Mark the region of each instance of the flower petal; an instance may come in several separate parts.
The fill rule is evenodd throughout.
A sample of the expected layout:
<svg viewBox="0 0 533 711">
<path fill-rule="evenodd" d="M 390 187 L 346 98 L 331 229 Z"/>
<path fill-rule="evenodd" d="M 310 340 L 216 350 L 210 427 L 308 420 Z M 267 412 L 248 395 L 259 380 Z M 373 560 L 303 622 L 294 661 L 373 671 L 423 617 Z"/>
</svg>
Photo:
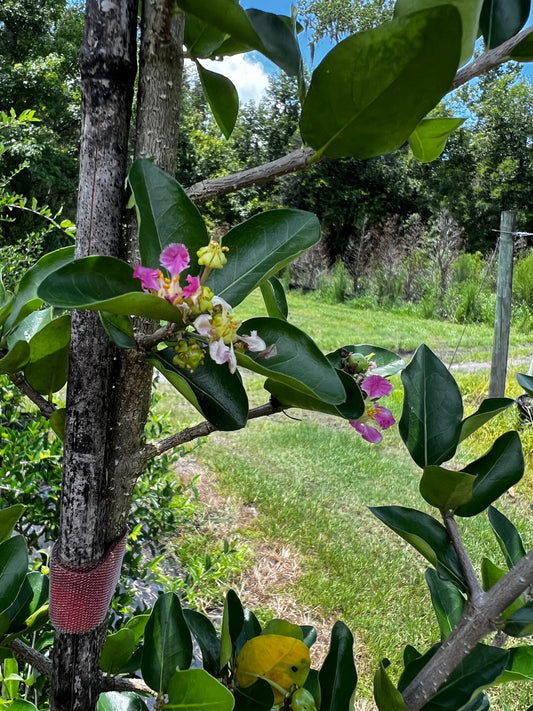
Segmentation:
<svg viewBox="0 0 533 711">
<path fill-rule="evenodd" d="M 266 344 L 263 339 L 258 336 L 257 331 L 253 330 L 249 336 L 245 335 L 238 335 L 239 340 L 245 343 L 250 351 L 258 352 L 266 350 Z"/>
<path fill-rule="evenodd" d="M 391 411 L 384 407 L 378 406 L 375 411 L 374 415 L 374 419 L 381 429 L 385 430 L 389 428 L 395 424 L 395 419 Z"/>
<path fill-rule="evenodd" d="M 159 278 L 159 270 L 138 265 L 134 267 L 133 277 L 140 279 L 143 290 L 148 293 L 151 290 L 158 291 L 160 287 Z"/>
<path fill-rule="evenodd" d="M 160 261 L 163 266 L 168 269 L 173 278 L 181 273 L 184 269 L 188 267 L 190 259 L 188 251 L 185 245 L 175 243 L 167 246 L 161 254 Z"/>
<path fill-rule="evenodd" d="M 196 318 L 193 325 L 196 330 L 200 335 L 210 337 L 212 332 L 211 315 L 207 314 L 202 314 Z M 213 360 L 217 360 L 214 357 Z"/>
<path fill-rule="evenodd" d="M 362 382 L 361 387 L 367 394 L 370 399 L 374 399 L 390 395 L 392 391 L 392 384 L 385 378 L 378 375 L 371 375 Z"/>
<path fill-rule="evenodd" d="M 200 289 L 200 279 L 198 276 L 194 276 L 188 275 L 187 278 L 188 285 L 183 288 L 182 292 L 184 298 L 191 298 L 194 296 L 199 295 Z"/>
<path fill-rule="evenodd" d="M 214 340 L 209 343 L 209 349 L 210 357 L 218 364 L 228 363 L 231 374 L 235 372 L 237 364 L 232 342 L 229 346 L 225 344 L 222 338 L 218 340 Z"/>
<path fill-rule="evenodd" d="M 349 422 L 361 435 L 363 439 L 371 443 L 377 444 L 381 442 L 383 438 L 380 432 L 375 428 L 370 425 L 362 423 L 357 420 L 350 420 Z"/>
</svg>

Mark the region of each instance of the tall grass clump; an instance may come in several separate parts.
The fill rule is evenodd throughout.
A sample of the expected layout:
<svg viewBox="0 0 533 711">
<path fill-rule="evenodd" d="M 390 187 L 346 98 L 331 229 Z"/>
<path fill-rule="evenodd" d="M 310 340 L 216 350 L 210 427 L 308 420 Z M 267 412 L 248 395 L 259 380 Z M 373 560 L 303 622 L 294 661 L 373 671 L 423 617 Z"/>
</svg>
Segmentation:
<svg viewBox="0 0 533 711">
<path fill-rule="evenodd" d="M 327 303 L 343 303 L 352 295 L 353 289 L 352 279 L 341 258 L 338 258 L 331 269 L 320 277 L 318 292 Z"/>
</svg>

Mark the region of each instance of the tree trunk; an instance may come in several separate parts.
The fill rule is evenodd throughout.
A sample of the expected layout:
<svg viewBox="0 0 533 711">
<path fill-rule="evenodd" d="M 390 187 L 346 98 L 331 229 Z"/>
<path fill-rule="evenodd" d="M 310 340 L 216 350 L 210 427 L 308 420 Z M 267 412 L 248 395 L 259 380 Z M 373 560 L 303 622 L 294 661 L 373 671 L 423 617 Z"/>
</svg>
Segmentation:
<svg viewBox="0 0 533 711">
<path fill-rule="evenodd" d="M 84 39 L 80 57 L 82 88 L 82 126 L 76 250 L 77 257 L 95 254 L 119 256 L 123 253 L 122 228 L 128 133 L 136 65 L 136 0 L 87 0 Z M 114 385 L 117 366 L 115 351 L 94 312 L 73 313 L 64 450 L 64 459 L 60 530 L 56 553 L 59 563 L 75 568 L 92 565 L 101 559 L 114 537 L 105 524 L 106 503 L 114 487 L 112 482 L 110 434 L 113 426 Z M 105 633 L 105 623 L 87 633 L 71 634 L 56 630 L 54 647 L 51 704 L 52 711 L 89 711 L 96 706 L 99 690 L 99 657 Z"/>
</svg>

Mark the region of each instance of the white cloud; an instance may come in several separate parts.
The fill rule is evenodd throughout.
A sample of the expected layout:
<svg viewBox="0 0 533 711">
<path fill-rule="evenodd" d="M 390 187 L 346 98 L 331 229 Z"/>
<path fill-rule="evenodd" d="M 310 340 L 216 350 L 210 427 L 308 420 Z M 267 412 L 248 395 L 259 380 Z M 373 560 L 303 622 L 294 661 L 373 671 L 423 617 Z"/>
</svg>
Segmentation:
<svg viewBox="0 0 533 711">
<path fill-rule="evenodd" d="M 228 56 L 222 61 L 201 60 L 202 66 L 210 70 L 227 76 L 235 85 L 239 95 L 241 105 L 251 100 L 258 102 L 262 97 L 268 85 L 268 75 L 260 62 L 254 61 L 245 55 Z"/>
</svg>

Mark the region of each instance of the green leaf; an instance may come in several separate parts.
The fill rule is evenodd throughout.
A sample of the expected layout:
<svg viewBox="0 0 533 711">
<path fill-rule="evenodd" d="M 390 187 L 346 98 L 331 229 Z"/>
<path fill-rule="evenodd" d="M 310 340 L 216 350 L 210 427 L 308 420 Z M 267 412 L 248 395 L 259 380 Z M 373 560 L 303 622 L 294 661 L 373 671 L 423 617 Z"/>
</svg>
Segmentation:
<svg viewBox="0 0 533 711">
<path fill-rule="evenodd" d="M 204 669 L 209 673 L 217 677 L 220 671 L 219 664 L 220 660 L 221 644 L 214 627 L 210 620 L 204 615 L 192 609 L 186 608 L 183 611 L 185 619 L 200 648 L 202 655 L 202 664 Z"/>
<path fill-rule="evenodd" d="M 57 270 L 43 281 L 38 289 L 38 295 L 55 307 L 67 309 L 84 309 L 106 311 L 121 315 L 135 315 L 182 324 L 182 318 L 179 311 L 163 298 L 142 292 L 140 280 L 133 277 L 133 271 L 131 266 L 117 258 L 105 256 L 90 256 L 75 261 Z"/>
<path fill-rule="evenodd" d="M 481 571 L 483 587 L 486 591 L 493 587 L 506 574 L 507 570 L 498 566 L 489 559 L 490 558 L 483 557 L 481 564 Z M 526 601 L 524 596 L 522 595 L 501 613 L 501 619 L 506 619 L 523 606 Z"/>
<path fill-rule="evenodd" d="M 124 627 L 115 633 L 107 635 L 102 652 L 100 663 L 100 669 L 107 674 L 114 675 L 118 674 L 132 656 L 136 648 L 135 636 L 132 630 Z"/>
<path fill-rule="evenodd" d="M 481 404 L 477 411 L 463 420 L 460 437 L 460 442 L 464 440 L 479 428 L 495 416 L 516 403 L 512 398 L 486 398 Z"/>
<path fill-rule="evenodd" d="M 401 694 L 392 683 L 386 671 L 386 667 L 391 663 L 387 660 L 381 662 L 374 678 L 374 698 L 379 711 L 408 711 Z"/>
<path fill-rule="evenodd" d="M 415 157 L 423 163 L 430 162 L 436 159 L 444 150 L 447 140 L 451 133 L 464 123 L 465 118 L 445 118 L 427 117 L 421 121 L 409 137 L 409 145 Z"/>
<path fill-rule="evenodd" d="M 109 313 L 107 312 L 100 312 L 100 319 L 103 327 L 109 337 L 119 348 L 126 349 L 132 349 L 137 347 L 134 335 L 133 327 L 128 316 Z"/>
<path fill-rule="evenodd" d="M 527 554 L 521 536 L 513 524 L 500 512 L 491 505 L 488 510 L 488 515 L 489 521 L 506 561 L 509 570 L 522 558 Z"/>
<path fill-rule="evenodd" d="M 179 599 L 174 593 L 165 593 L 159 597 L 155 604 L 145 630 L 143 655 L 141 668 L 144 680 L 151 688 L 159 693 L 166 693 L 171 678 L 177 669 L 187 669 L 190 665 L 192 658 L 192 641 L 190 632 L 183 615 Z"/>
<path fill-rule="evenodd" d="M 370 361 L 375 363 L 376 367 L 372 369 L 371 374 L 375 374 L 384 377 L 388 377 L 396 374 L 403 370 L 406 365 L 404 360 L 395 353 L 387 349 L 368 344 L 359 344 L 357 345 L 346 345 L 327 355 L 328 360 L 337 368 L 341 368 L 343 359 L 346 358 L 346 353 L 359 353 L 367 358 L 370 357 Z"/>
<path fill-rule="evenodd" d="M 271 711 L 274 703 L 274 697 L 272 689 L 267 681 L 260 679 L 256 683 L 249 687 L 245 688 L 236 687 L 234 691 L 235 699 L 235 711 Z"/>
<path fill-rule="evenodd" d="M 191 57 L 202 58 L 207 58 L 211 57 L 224 41 L 226 33 L 207 23 L 202 21 L 191 15 L 187 15 L 185 20 L 184 43 Z"/>
<path fill-rule="evenodd" d="M 516 377 L 519 385 L 521 385 L 525 392 L 527 394 L 533 397 L 533 376 L 520 373 Z"/>
<path fill-rule="evenodd" d="M 231 711 L 234 706 L 234 699 L 231 692 L 212 676 L 202 669 L 192 669 L 184 671 L 177 671 L 170 681 L 168 691 L 168 701 L 163 708 L 176 711 L 180 709 L 184 711 Z"/>
<path fill-rule="evenodd" d="M 314 72 L 301 115 L 301 131 L 303 139 L 320 154 L 335 158 L 352 157 L 363 159 L 393 151 L 405 142 L 419 123 L 449 90 L 456 72 L 460 56 L 461 20 L 456 8 L 450 5 L 444 5 L 390 21 L 372 30 L 358 33 L 342 41 L 331 50 Z"/>
<path fill-rule="evenodd" d="M 224 245 L 228 247 L 227 264 L 221 269 L 213 270 L 205 283 L 218 295 L 235 307 L 263 281 L 277 272 L 284 266 L 319 241 L 321 232 L 318 218 L 309 212 L 289 209 L 279 209 L 258 214 L 230 230 L 224 238 Z"/>
<path fill-rule="evenodd" d="M 270 619 L 261 632 L 261 635 L 272 634 L 290 637 L 303 641 L 303 632 L 300 626 L 281 619 Z"/>
<path fill-rule="evenodd" d="M 14 295 L 12 294 L 6 293 L 6 295 L 0 302 L 0 327 L 4 324 L 11 312 L 14 304 Z"/>
<path fill-rule="evenodd" d="M 521 479 L 524 472 L 524 460 L 520 438 L 517 432 L 511 431 L 503 434 L 495 442 L 492 448 L 484 456 L 466 466 L 464 471 L 475 475 L 472 498 L 470 502 L 461 506 L 456 509 L 456 514 L 462 516 L 473 516 L 481 512 Z"/>
<path fill-rule="evenodd" d="M 45 623 L 48 618 L 48 609 L 49 577 L 36 571 L 28 573 L 17 598 L 12 605 L 6 611 L 11 620 L 9 630 L 16 631 L 25 626 L 30 629 L 35 629 Z M 23 630 L 27 634 L 28 630 Z"/>
<path fill-rule="evenodd" d="M 3 612 L 9 608 L 16 599 L 26 577 L 28 565 L 28 555 L 25 541 L 22 536 L 16 535 L 6 540 L 0 544 L 0 612 Z"/>
<path fill-rule="evenodd" d="M 423 344 L 417 350 L 412 360 L 401 375 L 405 393 L 402 416 L 399 425 L 399 432 L 413 459 L 421 468 L 430 465 L 439 464 L 451 458 L 455 453 L 461 432 L 463 411 L 462 399 L 457 385 L 451 374 L 433 352 Z"/>
<path fill-rule="evenodd" d="M 505 633 L 513 637 L 521 637 L 533 635 L 533 600 L 523 605 L 510 616 L 505 623 L 503 630 Z"/>
<path fill-rule="evenodd" d="M 532 32 L 524 38 L 511 52 L 510 56 L 514 61 L 523 62 L 528 62 L 533 61 L 533 32 Z"/>
<path fill-rule="evenodd" d="M 434 518 L 425 513 L 412 509 L 399 506 L 384 506 L 382 507 L 371 507 L 370 510 L 373 514 L 410 544 L 430 562 L 436 569 L 440 576 L 454 583 L 462 591 L 467 590 L 461 566 L 444 526 Z"/>
<path fill-rule="evenodd" d="M 261 634 L 261 626 L 254 613 L 249 609 L 243 606 L 243 612 L 244 618 L 241 630 L 234 645 L 235 652 L 235 656 L 239 653 L 243 646 L 251 639 Z"/>
<path fill-rule="evenodd" d="M 67 382 L 70 336 L 70 315 L 64 315 L 48 323 L 33 336 L 30 342 L 30 357 L 29 362 L 24 369 L 25 378 L 34 390 L 41 394 L 48 396 L 60 390 Z"/>
<path fill-rule="evenodd" d="M 438 622 L 442 640 L 448 637 L 461 617 L 465 606 L 465 598 L 454 584 L 441 578 L 434 569 L 427 569 L 425 577 L 431 596 L 431 600 Z"/>
<path fill-rule="evenodd" d="M 97 707 L 97 711 L 148 711 L 148 708 L 142 699 L 137 695 L 131 692 L 117 692 L 113 691 L 109 692 L 101 693 L 98 699 Z"/>
<path fill-rule="evenodd" d="M 264 384 L 265 389 L 278 401 L 283 408 L 293 407 L 308 410 L 322 412 L 347 419 L 357 419 L 363 414 L 365 407 L 361 391 L 353 377 L 338 369 L 337 374 L 345 389 L 345 401 L 335 406 L 290 387 L 284 383 L 268 378 Z"/>
<path fill-rule="evenodd" d="M 140 643 L 144 635 L 145 629 L 150 616 L 149 614 L 139 614 L 131 618 L 126 622 L 125 627 L 133 632 L 134 636 L 135 643 L 138 644 Z"/>
<path fill-rule="evenodd" d="M 5 324 L 5 328 L 6 332 L 12 329 L 23 319 L 30 313 L 38 309 L 43 305 L 43 299 L 38 297 L 37 292 L 39 286 L 43 280 L 57 269 L 72 261 L 74 257 L 74 248 L 69 246 L 55 251 L 45 255 L 31 268 L 25 273 L 20 282 L 18 292 L 10 315 Z"/>
<path fill-rule="evenodd" d="M 33 311 L 24 318 L 11 333 L 7 340 L 7 344 L 9 348 L 13 348 L 17 342 L 23 340 L 29 343 L 33 337 L 41 329 L 51 322 L 53 318 L 53 307 L 49 308 Z"/>
<path fill-rule="evenodd" d="M 64 439 L 65 426 L 66 414 L 66 408 L 57 408 L 54 412 L 49 419 L 50 426 L 56 435 L 62 440 Z"/>
<path fill-rule="evenodd" d="M 520 646 L 509 648 L 509 657 L 506 668 L 502 674 L 498 678 L 495 683 L 506 683 L 512 681 L 533 681 L 533 646 Z"/>
<path fill-rule="evenodd" d="M 238 331 L 244 335 L 256 331 L 270 349 L 274 345 L 276 350 L 266 354 L 249 351 L 245 353 L 236 352 L 237 362 L 242 366 L 283 383 L 308 395 L 321 399 L 330 404 L 339 405 L 345 401 L 346 395 L 344 386 L 333 367 L 308 335 L 291 324 L 276 318 L 258 317 L 245 321 Z"/>
<path fill-rule="evenodd" d="M 472 499 L 473 485 L 475 480 L 474 476 L 462 471 L 449 470 L 443 467 L 432 465 L 424 468 L 420 486 L 420 492 L 423 498 L 431 505 L 442 511 L 454 510 L 459 506 L 467 503 Z"/>
<path fill-rule="evenodd" d="M 228 431 L 240 429 L 245 426 L 248 416 L 248 399 L 238 371 L 232 374 L 226 364 L 217 364 L 206 354 L 204 364 L 199 366 L 192 372 L 173 364 L 172 360 L 175 354 L 174 348 L 169 347 L 163 350 L 147 354 L 146 358 L 164 375 L 215 428 L 224 431 Z"/>
<path fill-rule="evenodd" d="M 518 33 L 526 23 L 529 15 L 530 7 L 530 0 L 485 0 L 480 17 L 480 26 L 487 50 L 498 46 Z"/>
<path fill-rule="evenodd" d="M 262 281 L 260 285 L 262 296 L 267 310 L 268 316 L 275 318 L 279 318 L 283 320 L 287 320 L 288 312 L 288 304 L 283 286 L 277 277 L 273 276 L 266 280 Z"/>
<path fill-rule="evenodd" d="M 300 71 L 300 54 L 298 45 L 290 29 L 281 17 L 274 14 L 256 10 L 246 12 L 236 3 L 231 0 L 179 0 L 179 7 L 188 13 L 208 23 L 231 36 L 235 40 L 243 44 L 245 48 L 258 50 L 276 64 L 288 74 L 294 76 Z M 221 53 L 224 54 L 224 48 L 220 47 Z"/>
<path fill-rule="evenodd" d="M 16 524 L 19 520 L 26 508 L 26 506 L 22 504 L 15 504 L 11 506 L 3 508 L 0 512 L 0 543 L 10 538 Z"/>
<path fill-rule="evenodd" d="M 337 621 L 332 630 L 329 650 L 319 672 L 319 678 L 321 693 L 320 711 L 336 711 L 340 709 L 348 709 L 357 683 L 357 676 L 353 656 L 353 636 L 348 627 L 342 621 Z"/>
<path fill-rule="evenodd" d="M 239 107 L 239 99 L 237 91 L 231 80 L 221 74 L 206 69 L 197 63 L 197 68 L 205 96 L 209 104 L 216 122 L 226 139 L 229 138 L 234 128 L 238 113 Z"/>
<path fill-rule="evenodd" d="M 10 711 L 38 711 L 37 707 L 32 703 L 26 700 L 22 699 L 14 699 L 8 707 Z M 17 685 L 18 688 L 18 682 Z"/>
<path fill-rule="evenodd" d="M 196 251 L 209 243 L 209 238 L 205 224 L 197 208 L 187 196 L 177 181 L 148 160 L 136 160 L 130 169 L 128 176 L 128 182 L 133 193 L 139 226 L 139 243 L 142 265 L 152 268 L 160 268 L 160 255 L 164 248 L 173 243 L 184 243 L 188 249 L 191 259 L 190 274 L 197 274 L 200 269 L 196 259 Z"/>
<path fill-rule="evenodd" d="M 16 342 L 12 348 L 2 357 L 0 359 L 0 374 L 12 374 L 22 369 L 29 359 L 30 353 L 30 349 L 29 344 L 25 341 L 21 340 Z"/>
<path fill-rule="evenodd" d="M 399 17 L 404 16 L 410 13 L 448 3 L 455 6 L 460 13 L 462 25 L 462 41 L 460 65 L 465 64 L 471 57 L 473 53 L 475 44 L 478 34 L 479 21 L 483 0 L 397 0 L 394 9 L 394 16 Z"/>
<path fill-rule="evenodd" d="M 223 615 L 221 633 L 221 644 L 220 667 L 222 670 L 233 657 L 236 643 L 240 634 L 245 620 L 243 607 L 237 595 L 233 590 L 229 590 L 225 599 Z"/>
</svg>

